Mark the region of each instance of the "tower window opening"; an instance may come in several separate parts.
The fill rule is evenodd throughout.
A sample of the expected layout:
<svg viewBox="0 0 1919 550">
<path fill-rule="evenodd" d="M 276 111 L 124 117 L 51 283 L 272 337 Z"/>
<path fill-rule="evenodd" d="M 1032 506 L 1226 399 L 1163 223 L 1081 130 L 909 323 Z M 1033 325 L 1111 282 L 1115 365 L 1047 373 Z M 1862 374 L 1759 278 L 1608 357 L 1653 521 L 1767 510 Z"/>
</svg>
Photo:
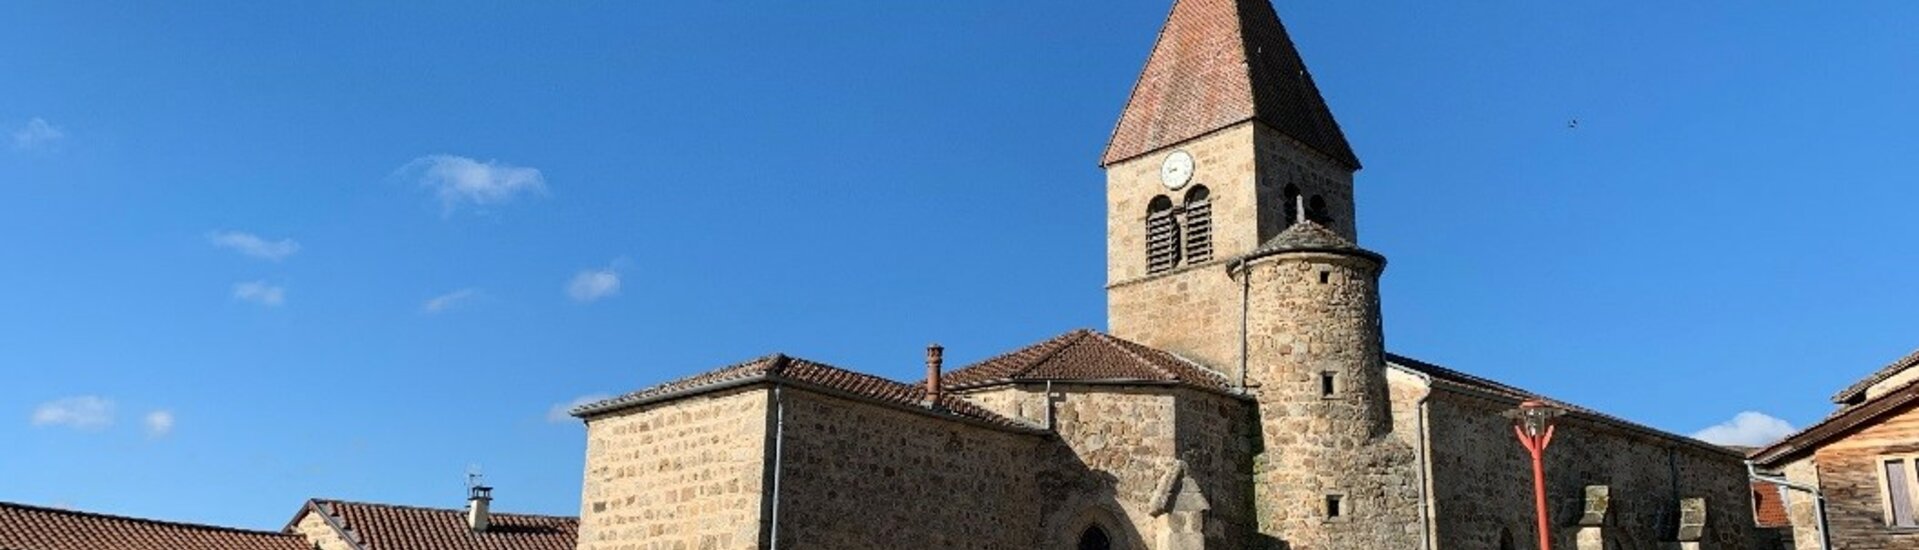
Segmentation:
<svg viewBox="0 0 1919 550">
<path fill-rule="evenodd" d="M 1328 210 L 1327 203 L 1323 197 L 1315 195 L 1308 200 L 1306 216 L 1309 220 L 1322 225 L 1330 225 L 1333 219 Z"/>
<path fill-rule="evenodd" d="M 1178 265 L 1181 253 L 1180 232 L 1174 206 L 1170 198 L 1163 195 L 1156 197 L 1149 202 L 1146 220 L 1146 247 L 1147 273 L 1156 274 L 1169 270 Z"/>
<path fill-rule="evenodd" d="M 1338 380 L 1337 373 L 1331 372 L 1322 372 L 1320 378 L 1320 390 L 1322 398 L 1335 398 L 1338 394 Z"/>
<path fill-rule="evenodd" d="M 1078 550 L 1111 550 L 1112 547 L 1109 535 L 1098 525 L 1094 525 L 1088 527 L 1081 535 L 1077 546 Z"/>
<path fill-rule="evenodd" d="M 1205 186 L 1194 186 L 1186 195 L 1183 209 L 1185 217 L 1185 259 L 1190 264 L 1208 261 L 1212 257 L 1210 203 L 1210 192 Z"/>
<path fill-rule="evenodd" d="M 1330 271 L 1319 271 L 1319 284 L 1328 284 L 1330 281 Z"/>
<path fill-rule="evenodd" d="M 1282 230 L 1290 227 L 1300 219 L 1300 213 L 1298 207 L 1301 195 L 1300 189 L 1295 185 L 1288 184 L 1284 189 L 1281 203 L 1282 213 L 1280 226 Z"/>
</svg>

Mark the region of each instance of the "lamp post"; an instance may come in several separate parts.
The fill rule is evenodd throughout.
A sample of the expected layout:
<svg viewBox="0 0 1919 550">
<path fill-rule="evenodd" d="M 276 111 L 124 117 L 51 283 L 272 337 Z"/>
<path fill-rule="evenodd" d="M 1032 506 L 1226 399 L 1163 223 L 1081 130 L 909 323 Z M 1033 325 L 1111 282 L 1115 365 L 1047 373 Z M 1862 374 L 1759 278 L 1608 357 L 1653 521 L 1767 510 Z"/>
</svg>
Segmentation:
<svg viewBox="0 0 1919 550">
<path fill-rule="evenodd" d="M 1554 420 L 1565 412 L 1540 400 L 1532 399 L 1521 403 L 1518 408 L 1506 413 L 1513 421 L 1514 431 L 1520 442 L 1531 455 L 1534 483 L 1539 550 L 1550 550 L 1550 534 L 1543 460 L 1543 454 L 1553 438 L 1554 430 Z"/>
</svg>

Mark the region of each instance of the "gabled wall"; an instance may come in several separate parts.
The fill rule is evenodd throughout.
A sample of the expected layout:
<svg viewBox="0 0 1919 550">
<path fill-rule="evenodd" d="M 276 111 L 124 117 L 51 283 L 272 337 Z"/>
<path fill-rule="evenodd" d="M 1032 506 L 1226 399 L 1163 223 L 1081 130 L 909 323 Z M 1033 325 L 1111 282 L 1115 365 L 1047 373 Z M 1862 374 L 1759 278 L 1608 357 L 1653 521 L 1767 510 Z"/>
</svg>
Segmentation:
<svg viewBox="0 0 1919 550">
<path fill-rule="evenodd" d="M 587 421 L 587 453 L 578 548 L 582 550 L 623 550 L 637 548 L 701 548 L 724 550 L 761 548 L 763 489 L 770 390 L 747 387 L 610 413 Z"/>
<path fill-rule="evenodd" d="M 1880 470 L 1882 458 L 1897 456 L 1911 460 L 1919 456 L 1919 407 L 1908 406 L 1904 410 L 1884 417 L 1864 428 L 1842 438 L 1825 444 L 1814 453 L 1810 466 L 1816 470 L 1816 479 L 1827 499 L 1827 514 L 1834 547 L 1849 550 L 1880 550 L 1919 548 L 1919 529 L 1889 527 L 1886 523 Z M 1799 537 L 1798 548 L 1818 548 L 1809 530 L 1799 528 L 1799 516 L 1795 515 L 1795 532 L 1805 534 Z M 1788 475 L 1795 473 L 1789 466 Z"/>
</svg>

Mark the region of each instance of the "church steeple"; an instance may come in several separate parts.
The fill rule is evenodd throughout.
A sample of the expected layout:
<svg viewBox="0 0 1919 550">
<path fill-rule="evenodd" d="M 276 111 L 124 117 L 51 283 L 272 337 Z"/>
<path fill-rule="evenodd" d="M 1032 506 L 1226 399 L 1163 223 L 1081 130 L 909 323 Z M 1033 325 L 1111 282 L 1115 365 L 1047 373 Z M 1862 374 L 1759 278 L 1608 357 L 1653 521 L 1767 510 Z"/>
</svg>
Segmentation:
<svg viewBox="0 0 1919 550">
<path fill-rule="evenodd" d="M 1104 154 L 1101 166 L 1109 166 L 1254 119 L 1349 170 L 1360 169 L 1360 163 L 1348 144 L 1289 37 L 1268 0 L 1177 0 L 1142 72 Z"/>
</svg>

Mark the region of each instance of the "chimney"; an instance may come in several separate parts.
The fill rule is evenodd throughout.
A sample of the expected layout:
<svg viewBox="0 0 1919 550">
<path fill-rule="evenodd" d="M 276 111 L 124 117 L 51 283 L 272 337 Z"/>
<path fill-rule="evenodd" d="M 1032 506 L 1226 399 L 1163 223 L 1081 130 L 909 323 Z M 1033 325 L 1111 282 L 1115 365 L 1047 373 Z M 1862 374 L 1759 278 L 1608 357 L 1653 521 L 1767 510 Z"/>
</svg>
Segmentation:
<svg viewBox="0 0 1919 550">
<path fill-rule="evenodd" d="M 492 499 L 490 495 L 492 488 L 484 485 L 474 485 L 469 490 L 469 495 L 467 515 L 467 521 L 470 528 L 473 532 L 484 532 L 488 529 L 490 520 L 489 504 Z"/>
<path fill-rule="evenodd" d="M 938 408 L 943 396 L 941 376 L 943 357 L 943 347 L 936 343 L 928 346 L 926 352 L 926 360 L 927 376 L 925 384 L 925 403 L 930 407 Z"/>
</svg>

